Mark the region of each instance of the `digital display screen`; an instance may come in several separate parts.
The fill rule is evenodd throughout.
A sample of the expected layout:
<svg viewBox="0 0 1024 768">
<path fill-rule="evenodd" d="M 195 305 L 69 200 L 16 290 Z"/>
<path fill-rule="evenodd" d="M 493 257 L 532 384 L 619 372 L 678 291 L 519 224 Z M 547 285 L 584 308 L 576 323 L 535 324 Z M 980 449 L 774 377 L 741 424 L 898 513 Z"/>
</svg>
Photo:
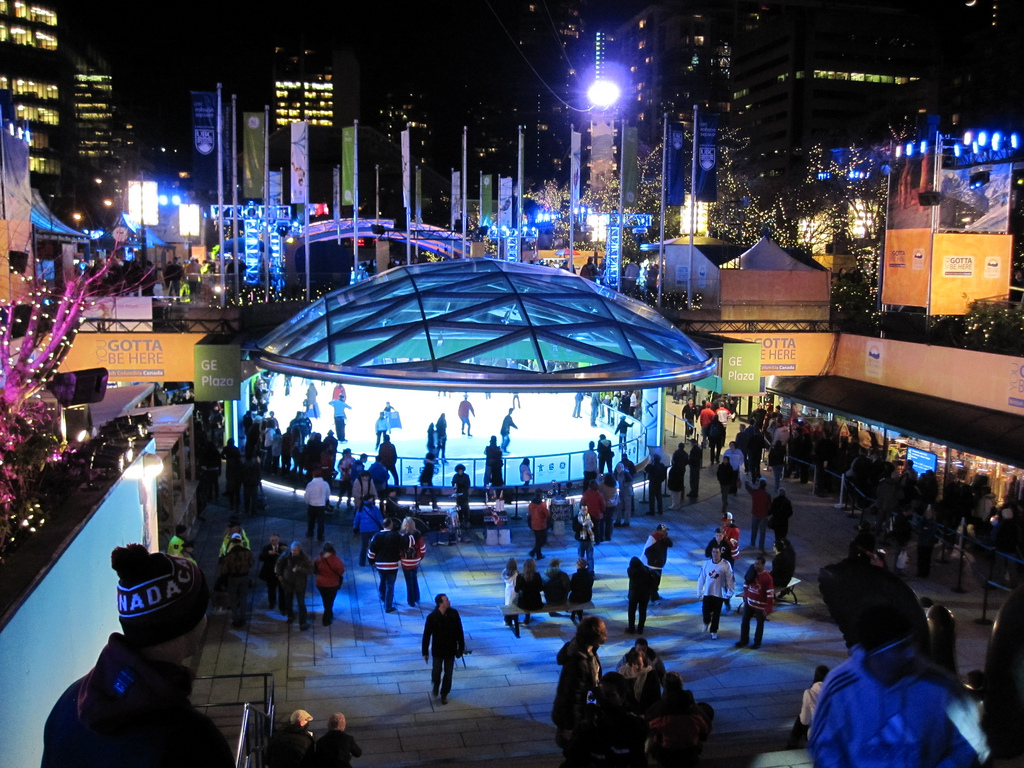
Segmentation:
<svg viewBox="0 0 1024 768">
<path fill-rule="evenodd" d="M 937 471 L 937 456 L 936 454 L 908 446 L 907 450 L 906 459 L 914 462 L 914 469 L 919 475 L 924 472 L 930 470 L 934 472 Z"/>
</svg>

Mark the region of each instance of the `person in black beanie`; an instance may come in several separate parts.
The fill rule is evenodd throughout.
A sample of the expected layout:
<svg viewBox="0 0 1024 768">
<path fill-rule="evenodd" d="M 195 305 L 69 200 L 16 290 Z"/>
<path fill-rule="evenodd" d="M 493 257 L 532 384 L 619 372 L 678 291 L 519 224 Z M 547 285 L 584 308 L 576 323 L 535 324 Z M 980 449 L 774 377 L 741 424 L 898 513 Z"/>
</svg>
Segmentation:
<svg viewBox="0 0 1024 768">
<path fill-rule="evenodd" d="M 189 768 L 234 766 L 234 762 L 228 742 L 209 718 L 195 710 L 189 701 L 193 674 L 182 662 L 196 653 L 205 630 L 209 591 L 200 568 L 191 560 L 150 552 L 139 543 L 117 548 L 111 554 L 111 567 L 118 573 L 117 604 L 123 634 L 112 633 L 94 668 L 65 691 L 45 721 L 42 768 L 91 768 L 95 766 L 167 766 L 179 764 L 183 744 L 188 744 Z"/>
</svg>

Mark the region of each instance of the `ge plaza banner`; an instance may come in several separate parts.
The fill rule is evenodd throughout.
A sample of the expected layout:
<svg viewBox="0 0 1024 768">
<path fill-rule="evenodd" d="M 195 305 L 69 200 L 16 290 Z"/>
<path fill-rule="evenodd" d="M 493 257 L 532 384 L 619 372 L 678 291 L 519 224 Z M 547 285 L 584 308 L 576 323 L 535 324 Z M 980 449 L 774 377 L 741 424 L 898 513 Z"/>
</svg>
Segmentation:
<svg viewBox="0 0 1024 768">
<path fill-rule="evenodd" d="M 206 345 L 196 343 L 204 338 L 204 334 L 164 334 L 158 333 L 124 334 L 82 333 L 77 336 L 71 349 L 61 364 L 60 371 L 65 372 L 101 367 L 108 369 L 110 381 L 133 382 L 194 382 L 195 401 L 238 400 L 242 381 L 240 347 L 236 345 Z"/>
</svg>

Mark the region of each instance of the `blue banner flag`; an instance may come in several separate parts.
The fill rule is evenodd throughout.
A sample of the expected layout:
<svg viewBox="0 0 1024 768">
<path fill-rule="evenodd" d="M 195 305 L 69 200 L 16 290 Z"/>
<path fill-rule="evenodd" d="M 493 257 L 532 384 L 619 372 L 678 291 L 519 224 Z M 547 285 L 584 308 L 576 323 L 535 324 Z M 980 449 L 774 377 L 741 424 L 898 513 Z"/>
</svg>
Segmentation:
<svg viewBox="0 0 1024 768">
<path fill-rule="evenodd" d="M 685 131 L 682 123 L 668 124 L 665 140 L 666 162 L 666 177 L 664 181 L 666 192 L 666 204 L 670 206 L 680 206 L 684 204 L 686 191 L 686 175 Z"/>
<path fill-rule="evenodd" d="M 217 123 L 217 96 L 215 92 L 192 92 L 193 154 L 193 183 L 196 190 L 212 190 L 217 188 L 217 144 L 218 140 Z"/>
<path fill-rule="evenodd" d="M 697 161 L 697 175 L 694 187 L 697 201 L 708 203 L 717 202 L 717 130 L 718 114 L 699 114 L 697 122 L 697 139 L 696 143 Z"/>
</svg>

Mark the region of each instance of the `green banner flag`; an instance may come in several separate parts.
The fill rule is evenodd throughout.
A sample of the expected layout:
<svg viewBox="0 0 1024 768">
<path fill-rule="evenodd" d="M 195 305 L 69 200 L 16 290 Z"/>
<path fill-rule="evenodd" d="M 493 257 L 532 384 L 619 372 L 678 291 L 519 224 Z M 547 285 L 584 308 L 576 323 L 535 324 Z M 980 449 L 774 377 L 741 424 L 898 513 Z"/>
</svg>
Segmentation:
<svg viewBox="0 0 1024 768">
<path fill-rule="evenodd" d="M 264 199 L 265 155 L 265 117 L 263 113 L 253 112 L 246 112 L 242 114 L 244 119 L 243 142 L 243 199 Z"/>
<path fill-rule="evenodd" d="M 194 398 L 196 402 L 205 402 L 238 400 L 241 395 L 242 372 L 241 367 L 241 349 L 239 345 L 211 345 L 197 344 L 194 348 Z"/>
<path fill-rule="evenodd" d="M 638 150 L 638 129 L 634 126 L 624 128 L 622 152 L 621 181 L 623 192 L 623 200 L 624 206 L 635 206 L 637 198 L 638 172 L 637 154 Z"/>
<path fill-rule="evenodd" d="M 354 204 L 355 192 L 355 125 L 342 128 L 342 152 L 341 175 L 341 205 L 350 206 Z"/>
<path fill-rule="evenodd" d="M 724 343 L 722 357 L 722 394 L 737 395 L 753 395 L 762 393 L 761 382 L 761 343 Z"/>
<path fill-rule="evenodd" d="M 488 227 L 493 226 L 493 175 L 481 175 L 480 186 L 480 205 L 479 226 L 484 227 Z"/>
</svg>

